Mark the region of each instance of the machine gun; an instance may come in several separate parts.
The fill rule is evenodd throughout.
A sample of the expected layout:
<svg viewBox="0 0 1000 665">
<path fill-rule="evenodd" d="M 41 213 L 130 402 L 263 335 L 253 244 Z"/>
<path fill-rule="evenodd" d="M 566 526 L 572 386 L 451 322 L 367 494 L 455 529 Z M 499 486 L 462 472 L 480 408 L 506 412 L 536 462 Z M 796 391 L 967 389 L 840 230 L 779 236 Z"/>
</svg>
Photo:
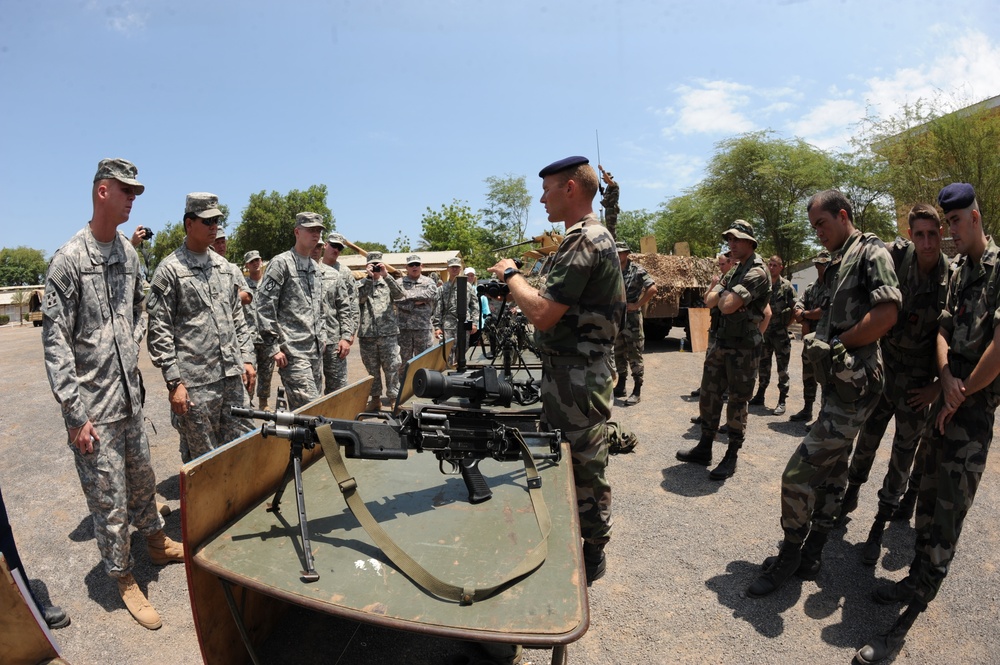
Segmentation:
<svg viewBox="0 0 1000 665">
<path fill-rule="evenodd" d="M 231 407 L 233 416 L 265 421 L 261 428 L 262 437 L 276 436 L 290 441 L 290 454 L 284 477 L 268 508 L 268 512 L 280 512 L 280 501 L 289 481 L 294 479 L 300 530 L 303 546 L 303 580 L 309 582 L 320 579 L 315 570 L 306 517 L 301 465 L 303 450 L 313 448 L 320 440 L 318 429 L 328 425 L 333 436 L 348 458 L 379 460 L 406 460 L 410 450 L 433 453 L 439 461 L 439 469 L 446 474 L 460 473 L 469 493 L 469 502 L 474 504 L 489 500 L 493 494 L 477 465 L 487 457 L 503 462 L 522 460 L 526 454 L 533 460 L 560 461 L 561 431 L 541 432 L 530 415 L 435 403 L 414 405 L 412 412 L 403 412 L 398 418 L 384 414 L 360 414 L 357 420 L 333 419 L 320 416 L 305 416 L 282 410 L 272 412 Z M 444 376 L 437 372 L 428 372 L 434 394 L 425 396 L 445 399 L 459 395 L 478 397 L 478 404 L 492 401 L 491 389 L 468 377 Z M 495 370 L 488 386 L 497 386 Z M 488 374 L 492 367 L 476 371 Z M 535 452 L 528 447 L 535 444 Z"/>
</svg>

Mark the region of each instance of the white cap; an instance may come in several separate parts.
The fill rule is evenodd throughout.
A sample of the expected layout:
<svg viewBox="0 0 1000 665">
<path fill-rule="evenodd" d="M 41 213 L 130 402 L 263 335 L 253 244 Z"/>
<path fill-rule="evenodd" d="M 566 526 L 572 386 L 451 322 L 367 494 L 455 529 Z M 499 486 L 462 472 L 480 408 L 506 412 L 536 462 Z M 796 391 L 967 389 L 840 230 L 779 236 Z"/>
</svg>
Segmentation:
<svg viewBox="0 0 1000 665">
<path fill-rule="evenodd" d="M 467 267 L 464 272 L 465 275 L 471 274 L 475 275 L 476 274 L 474 268 L 470 267 Z"/>
</svg>

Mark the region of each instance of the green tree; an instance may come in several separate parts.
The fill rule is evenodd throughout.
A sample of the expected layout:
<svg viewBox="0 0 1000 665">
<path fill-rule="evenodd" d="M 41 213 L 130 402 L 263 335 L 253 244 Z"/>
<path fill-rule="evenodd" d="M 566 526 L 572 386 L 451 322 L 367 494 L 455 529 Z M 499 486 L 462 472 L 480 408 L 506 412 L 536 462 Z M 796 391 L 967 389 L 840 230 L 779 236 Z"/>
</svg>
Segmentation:
<svg viewBox="0 0 1000 665">
<path fill-rule="evenodd" d="M 486 242 L 494 247 L 506 246 L 523 240 L 532 199 L 526 184 L 526 176 L 508 174 L 504 177 L 492 176 L 485 179 L 488 189 L 486 197 L 488 205 L 480 211 L 482 218 L 482 225 L 487 231 Z"/>
<path fill-rule="evenodd" d="M 419 249 L 425 251 L 437 251 L 458 250 L 467 264 L 479 270 L 494 264 L 496 259 L 490 250 L 491 233 L 481 225 L 481 216 L 473 211 L 466 202 L 455 199 L 451 204 L 441 206 L 439 210 L 432 210 L 429 206 L 421 219 L 422 231 Z"/>
<path fill-rule="evenodd" d="M 389 252 L 388 248 L 384 243 L 372 241 L 359 241 L 353 244 L 355 244 L 363 249 L 367 252 L 378 251 L 385 253 Z M 354 253 L 353 251 L 346 247 L 344 253 Z"/>
<path fill-rule="evenodd" d="M 657 219 L 656 213 L 642 209 L 633 211 L 621 211 L 618 217 L 617 226 L 617 240 L 628 244 L 631 250 L 637 253 L 641 251 L 640 246 L 641 238 L 653 233 L 654 224 Z"/>
<path fill-rule="evenodd" d="M 43 284 L 49 263 L 44 259 L 44 252 L 24 246 L 20 246 L 16 248 L 6 248 L 0 249 L 0 286 L 18 286 Z"/>
<path fill-rule="evenodd" d="M 727 223 L 738 217 L 748 220 L 753 224 L 761 255 L 778 254 L 790 265 L 811 253 L 807 239 L 812 237 L 805 211 L 805 201 L 816 191 L 829 188 L 835 180 L 837 162 L 831 156 L 799 139 L 789 140 L 776 139 L 770 130 L 745 134 L 720 142 L 708 168 L 708 173 L 702 188 L 712 200 L 712 207 L 715 212 L 724 214 L 723 222 Z"/>
<path fill-rule="evenodd" d="M 28 303 L 30 296 L 28 291 L 18 290 L 13 293 L 11 297 L 11 304 L 12 304 L 18 307 L 20 325 L 23 326 L 25 321 L 24 322 L 23 307 Z"/>
<path fill-rule="evenodd" d="M 719 252 L 722 242 L 721 234 L 725 229 L 725 217 L 713 215 L 711 198 L 700 187 L 696 187 L 661 204 L 660 209 L 653 224 L 659 253 L 671 253 L 676 242 L 685 241 L 689 243 L 691 254 L 695 256 L 713 256 Z"/>
<path fill-rule="evenodd" d="M 836 185 L 848 198 L 853 206 L 855 227 L 864 232 L 872 232 L 884 240 L 891 241 L 898 233 L 893 201 L 889 193 L 888 170 L 885 162 L 875 157 L 870 151 L 860 150 L 853 153 L 841 155 L 838 161 Z"/>
<path fill-rule="evenodd" d="M 393 253 L 407 253 L 411 251 L 411 246 L 409 236 L 403 234 L 402 230 L 398 230 L 397 236 L 393 242 L 392 249 Z"/>
<path fill-rule="evenodd" d="M 257 249 L 266 260 L 289 249 L 294 243 L 295 215 L 300 212 L 314 212 L 323 216 L 327 233 L 337 228 L 335 219 L 326 202 L 328 191 L 326 185 L 311 185 L 306 191 L 293 190 L 283 195 L 274 190 L 269 194 L 264 191 L 251 195 L 248 205 L 243 211 L 242 220 L 228 238 L 228 253 L 239 258 L 247 251 Z"/>
</svg>

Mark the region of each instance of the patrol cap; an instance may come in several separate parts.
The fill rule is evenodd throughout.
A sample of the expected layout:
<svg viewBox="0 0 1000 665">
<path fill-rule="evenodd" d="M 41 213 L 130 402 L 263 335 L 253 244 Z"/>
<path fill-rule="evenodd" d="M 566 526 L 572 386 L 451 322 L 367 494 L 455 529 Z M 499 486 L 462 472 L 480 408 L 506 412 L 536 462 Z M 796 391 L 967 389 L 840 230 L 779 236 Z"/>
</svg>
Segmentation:
<svg viewBox="0 0 1000 665">
<path fill-rule="evenodd" d="M 582 156 L 571 156 L 552 163 L 542 169 L 539 173 L 539 177 L 544 178 L 548 176 L 586 164 L 589 164 L 589 159 Z"/>
<path fill-rule="evenodd" d="M 344 237 L 340 233 L 332 232 L 329 236 L 327 240 L 328 244 L 335 245 L 339 245 L 342 250 L 345 245 L 346 247 L 346 242 Z"/>
<path fill-rule="evenodd" d="M 411 254 L 406 257 L 406 261 L 408 265 L 416 263 L 417 264 L 422 264 L 420 256 L 415 254 Z"/>
<path fill-rule="evenodd" d="M 727 239 L 727 236 L 732 236 L 739 239 L 748 240 L 752 241 L 756 249 L 758 243 L 754 236 L 754 231 L 752 225 L 747 221 L 738 219 L 731 224 L 730 228 L 725 231 L 722 235 L 723 239 Z"/>
<path fill-rule="evenodd" d="M 312 212 L 301 212 L 296 215 L 296 228 L 325 228 L 323 222 L 323 218 L 320 214 Z"/>
<path fill-rule="evenodd" d="M 467 267 L 464 271 L 464 274 L 468 275 L 470 274 L 475 275 L 476 273 L 474 269 L 470 266 L 471 267 Z"/>
<path fill-rule="evenodd" d="M 137 169 L 134 164 L 126 160 L 118 158 L 107 158 L 100 161 L 94 179 L 95 183 L 101 180 L 110 179 L 114 179 L 131 186 L 135 188 L 135 195 L 141 195 L 145 189 L 143 185 L 136 180 L 137 173 Z"/>
<path fill-rule="evenodd" d="M 823 264 L 831 262 L 831 256 L 829 251 L 824 249 L 817 254 L 811 261 L 815 264 Z"/>
<path fill-rule="evenodd" d="M 205 192 L 195 192 L 187 195 L 185 205 L 185 216 L 192 214 L 200 218 L 205 219 L 222 216 L 222 212 L 218 207 L 218 197 L 213 194 Z"/>
<path fill-rule="evenodd" d="M 246 252 L 244 256 L 244 265 L 245 265 L 256 259 L 261 259 L 261 256 L 258 250 L 251 250 Z"/>
<path fill-rule="evenodd" d="M 372 251 L 367 254 L 366 264 L 380 263 L 383 259 L 383 255 L 381 251 Z"/>
<path fill-rule="evenodd" d="M 938 203 L 945 214 L 957 209 L 964 209 L 972 206 L 975 201 L 976 197 L 974 189 L 972 185 L 967 183 L 953 183 L 944 187 L 938 194 Z"/>
<path fill-rule="evenodd" d="M 217 229 L 216 237 L 215 238 L 216 240 L 225 238 L 227 237 L 225 229 L 222 227 L 220 225 Z"/>
<path fill-rule="evenodd" d="M 619 241 L 615 243 L 617 253 L 631 253 L 630 247 L 627 243 L 622 241 Z"/>
<path fill-rule="evenodd" d="M 447 261 L 447 267 L 461 267 L 462 263 L 461 259 L 457 257 L 453 257 Z"/>
</svg>

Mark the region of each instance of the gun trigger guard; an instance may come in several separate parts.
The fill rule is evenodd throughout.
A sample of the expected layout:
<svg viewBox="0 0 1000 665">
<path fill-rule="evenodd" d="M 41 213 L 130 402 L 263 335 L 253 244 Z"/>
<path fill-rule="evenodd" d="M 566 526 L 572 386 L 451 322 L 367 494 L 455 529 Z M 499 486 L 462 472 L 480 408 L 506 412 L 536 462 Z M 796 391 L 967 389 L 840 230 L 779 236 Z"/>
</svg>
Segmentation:
<svg viewBox="0 0 1000 665">
<path fill-rule="evenodd" d="M 346 493 L 349 491 L 355 491 L 357 487 L 357 483 L 353 477 L 351 477 L 338 484 L 341 492 Z"/>
<path fill-rule="evenodd" d="M 538 478 L 529 478 L 527 481 L 527 485 L 529 489 L 537 489 L 541 488 L 542 484 L 542 480 L 539 476 Z"/>
</svg>

